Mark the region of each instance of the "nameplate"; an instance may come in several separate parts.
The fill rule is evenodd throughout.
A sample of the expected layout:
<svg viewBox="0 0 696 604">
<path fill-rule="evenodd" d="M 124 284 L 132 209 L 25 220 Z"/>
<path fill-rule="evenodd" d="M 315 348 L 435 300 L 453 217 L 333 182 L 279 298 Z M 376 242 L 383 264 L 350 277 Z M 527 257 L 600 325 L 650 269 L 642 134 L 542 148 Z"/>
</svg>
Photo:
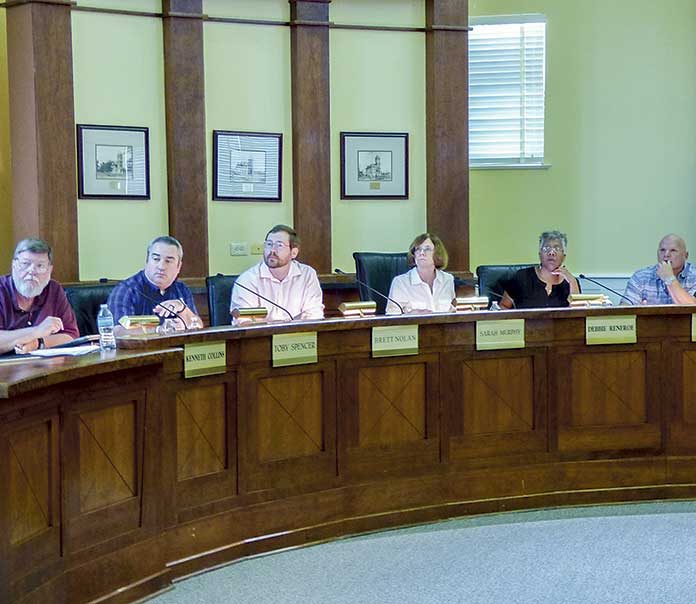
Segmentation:
<svg viewBox="0 0 696 604">
<path fill-rule="evenodd" d="M 188 344 L 184 345 L 184 378 L 190 378 L 225 373 L 226 369 L 226 341 L 219 342 Z"/>
<path fill-rule="evenodd" d="M 476 321 L 476 350 L 482 350 L 516 349 L 525 347 L 525 323 L 524 319 L 507 319 L 505 320 L 481 321 Z"/>
<path fill-rule="evenodd" d="M 609 344 L 624 344 L 637 342 L 636 315 L 622 315 L 620 316 L 594 317 L 586 317 L 586 345 Z"/>
<path fill-rule="evenodd" d="M 691 340 L 692 342 L 696 342 L 696 314 L 692 314 L 691 327 Z"/>
<path fill-rule="evenodd" d="M 419 345 L 418 334 L 418 324 L 410 325 L 379 327 L 372 328 L 372 357 L 388 357 L 395 356 L 414 355 L 418 354 Z"/>
<path fill-rule="evenodd" d="M 318 359 L 317 354 L 317 332 L 301 332 L 299 333 L 272 335 L 272 363 L 273 367 L 279 367 L 295 365 L 316 363 Z"/>
</svg>

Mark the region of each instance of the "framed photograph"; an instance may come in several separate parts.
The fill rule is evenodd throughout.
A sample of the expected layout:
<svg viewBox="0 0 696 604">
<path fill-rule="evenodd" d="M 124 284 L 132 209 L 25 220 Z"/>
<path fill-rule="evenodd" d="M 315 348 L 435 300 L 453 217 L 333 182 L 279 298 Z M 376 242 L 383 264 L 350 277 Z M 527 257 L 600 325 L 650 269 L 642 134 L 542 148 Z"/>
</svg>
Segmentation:
<svg viewBox="0 0 696 604">
<path fill-rule="evenodd" d="M 282 134 L 275 133 L 242 132 L 213 130 L 213 199 L 228 201 L 281 201 L 282 183 Z"/>
<path fill-rule="evenodd" d="M 149 128 L 100 125 L 85 125 L 77 124 L 78 177 L 78 198 L 83 199 L 150 199 L 149 150 Z"/>
<path fill-rule="evenodd" d="M 341 199 L 408 199 L 408 133 L 384 133 L 340 132 Z"/>
</svg>

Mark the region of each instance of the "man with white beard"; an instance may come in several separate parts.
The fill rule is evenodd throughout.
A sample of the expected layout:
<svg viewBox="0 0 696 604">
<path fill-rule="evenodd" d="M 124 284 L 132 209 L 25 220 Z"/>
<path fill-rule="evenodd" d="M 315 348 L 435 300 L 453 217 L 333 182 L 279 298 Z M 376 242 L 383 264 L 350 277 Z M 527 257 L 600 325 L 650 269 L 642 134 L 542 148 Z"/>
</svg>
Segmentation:
<svg viewBox="0 0 696 604">
<path fill-rule="evenodd" d="M 52 250 L 44 240 L 30 238 L 20 241 L 17 245 L 13 257 L 11 274 L 0 277 L 0 354 L 13 350 L 19 353 L 27 353 L 37 349 L 58 346 L 80 336 L 75 316 L 62 287 L 59 283 L 51 279 L 52 267 Z"/>
</svg>

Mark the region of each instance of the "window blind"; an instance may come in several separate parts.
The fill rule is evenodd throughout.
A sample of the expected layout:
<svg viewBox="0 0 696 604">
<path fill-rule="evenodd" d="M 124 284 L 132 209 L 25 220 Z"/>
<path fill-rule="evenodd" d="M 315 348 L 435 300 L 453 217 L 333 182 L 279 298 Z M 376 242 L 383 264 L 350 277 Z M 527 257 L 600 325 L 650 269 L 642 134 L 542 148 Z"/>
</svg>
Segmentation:
<svg viewBox="0 0 696 604">
<path fill-rule="evenodd" d="M 505 22 L 490 23 L 490 19 L 473 21 L 469 39 L 469 109 L 470 165 L 542 164 L 544 159 L 545 38 L 546 30 L 545 18 L 541 15 L 502 18 Z"/>
</svg>

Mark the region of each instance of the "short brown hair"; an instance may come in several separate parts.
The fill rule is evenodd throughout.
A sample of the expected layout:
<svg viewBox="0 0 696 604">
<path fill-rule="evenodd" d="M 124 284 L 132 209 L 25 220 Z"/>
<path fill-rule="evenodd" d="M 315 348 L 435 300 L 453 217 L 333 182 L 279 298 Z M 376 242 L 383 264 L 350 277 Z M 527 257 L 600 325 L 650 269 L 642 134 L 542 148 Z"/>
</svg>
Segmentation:
<svg viewBox="0 0 696 604">
<path fill-rule="evenodd" d="M 294 248 L 299 247 L 300 243 L 300 239 L 296 231 L 292 227 L 282 224 L 278 224 L 271 228 L 266 235 L 266 240 L 269 235 L 280 232 L 284 232 L 288 234 L 289 240 L 290 248 Z"/>
<path fill-rule="evenodd" d="M 425 232 L 415 238 L 409 247 L 407 258 L 409 266 L 415 266 L 415 249 L 426 240 L 429 239 L 432 241 L 434 247 L 433 258 L 435 267 L 439 269 L 446 269 L 448 262 L 448 254 L 442 240 L 436 235 Z"/>
</svg>

